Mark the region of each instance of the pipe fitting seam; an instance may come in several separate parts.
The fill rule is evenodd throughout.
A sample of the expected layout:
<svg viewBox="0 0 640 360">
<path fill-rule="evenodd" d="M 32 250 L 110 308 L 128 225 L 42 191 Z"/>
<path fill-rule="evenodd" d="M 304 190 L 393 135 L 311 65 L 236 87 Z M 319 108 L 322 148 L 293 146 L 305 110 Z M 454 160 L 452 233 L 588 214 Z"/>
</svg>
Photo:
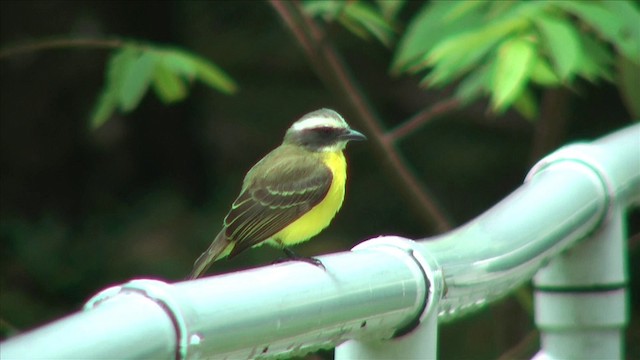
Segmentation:
<svg viewBox="0 0 640 360">
<path fill-rule="evenodd" d="M 417 266 L 422 274 L 425 291 L 421 309 L 418 318 L 417 316 L 418 323 L 422 323 L 427 316 L 433 312 L 437 314 L 439 301 L 444 294 L 444 290 L 445 286 L 441 270 L 435 259 L 427 255 L 421 245 L 416 241 L 396 236 L 383 236 L 371 239 L 361 243 L 354 247 L 351 251 L 374 251 L 391 252 L 395 254 L 399 253 L 409 257 L 411 262 Z"/>
<path fill-rule="evenodd" d="M 563 147 L 543 158 L 534 165 L 525 177 L 525 183 L 532 181 L 536 175 L 554 165 L 566 162 L 577 164 L 588 170 L 599 180 L 602 190 L 605 195 L 603 206 L 605 210 L 597 223 L 597 228 L 609 217 L 613 209 L 614 201 L 616 197 L 616 190 L 611 179 L 607 172 L 602 167 L 592 154 L 598 148 L 590 143 L 576 143 Z"/>
<path fill-rule="evenodd" d="M 121 294 L 132 293 L 139 294 L 149 299 L 158 305 L 168 316 L 175 330 L 176 338 L 176 346 L 175 356 L 176 360 L 186 360 L 190 339 L 187 322 L 182 313 L 180 303 L 173 296 L 171 290 L 171 285 L 162 281 L 150 279 L 136 279 L 121 285 L 110 287 L 100 292 L 87 301 L 83 308 L 84 311 L 88 311 L 113 298 Z"/>
</svg>

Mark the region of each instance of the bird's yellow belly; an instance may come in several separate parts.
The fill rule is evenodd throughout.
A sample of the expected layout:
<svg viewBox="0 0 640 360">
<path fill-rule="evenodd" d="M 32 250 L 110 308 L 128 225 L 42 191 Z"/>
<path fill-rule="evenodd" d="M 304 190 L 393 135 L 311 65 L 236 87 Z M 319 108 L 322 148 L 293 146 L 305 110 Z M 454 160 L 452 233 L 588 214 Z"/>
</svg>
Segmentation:
<svg viewBox="0 0 640 360">
<path fill-rule="evenodd" d="M 346 170 L 346 162 L 342 152 L 336 153 L 328 153 L 324 154 L 324 158 L 325 164 L 333 171 L 333 178 L 332 183 L 324 200 L 323 200 L 308 212 L 271 238 L 283 245 L 289 246 L 306 240 L 316 235 L 321 231 L 328 226 L 335 215 L 340 208 L 343 202 L 345 192 Z"/>
</svg>

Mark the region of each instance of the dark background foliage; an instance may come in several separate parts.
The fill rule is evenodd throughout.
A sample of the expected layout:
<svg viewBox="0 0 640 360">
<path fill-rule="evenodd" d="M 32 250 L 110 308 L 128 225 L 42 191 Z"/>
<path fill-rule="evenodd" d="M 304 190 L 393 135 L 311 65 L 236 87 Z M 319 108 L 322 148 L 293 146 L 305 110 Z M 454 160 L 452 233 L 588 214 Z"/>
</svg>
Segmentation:
<svg viewBox="0 0 640 360">
<path fill-rule="evenodd" d="M 107 286 L 143 276 L 176 281 L 186 276 L 194 260 L 211 242 L 250 165 L 280 143 L 285 130 L 298 116 L 321 107 L 335 108 L 357 129 L 341 99 L 326 89 L 314 73 L 298 45 L 268 3 L 248 1 L 222 1 L 218 2 L 0 1 L 1 47 L 57 36 L 136 39 L 182 47 L 200 54 L 223 68 L 241 86 L 237 95 L 225 96 L 201 85 L 195 85 L 186 101 L 168 107 L 149 95 L 133 113 L 115 116 L 95 131 L 90 129 L 87 121 L 103 84 L 109 49 L 81 48 L 38 51 L 0 59 L 0 314 L 3 336 L 26 330 L 75 311 L 94 293 Z M 416 131 L 399 145 L 405 157 L 457 226 L 475 217 L 519 186 L 531 165 L 534 136 L 554 136 L 557 146 L 571 141 L 593 139 L 629 124 L 631 118 L 613 85 L 583 83 L 576 91 L 564 95 L 565 122 L 547 134 L 536 134 L 535 125 L 510 112 L 498 117 L 488 115 L 485 104 L 470 105 Z M 349 145 L 350 177 L 345 205 L 329 229 L 295 250 L 307 256 L 346 250 L 365 239 L 382 234 L 394 234 L 419 239 L 436 233 L 411 213 L 365 142 Z M 392 53 L 375 42 L 362 41 L 338 26 L 329 26 L 329 35 L 389 129 L 446 94 L 417 88 L 418 79 L 387 76 Z M 442 327 L 441 358 L 495 358 L 525 337 L 533 322 L 519 303 L 511 297 L 464 320 Z M 281 254 L 265 247 L 213 266 L 213 274 L 268 264 Z M 638 251 L 631 252 L 632 304 L 638 304 Z M 635 306 L 629 336 L 638 339 L 638 310 Z M 412 3 L 402 12 L 407 19 L 420 6 Z M 637 345 L 628 340 L 630 354 L 639 355 Z M 638 232 L 638 225 L 631 226 L 630 235 Z"/>
</svg>

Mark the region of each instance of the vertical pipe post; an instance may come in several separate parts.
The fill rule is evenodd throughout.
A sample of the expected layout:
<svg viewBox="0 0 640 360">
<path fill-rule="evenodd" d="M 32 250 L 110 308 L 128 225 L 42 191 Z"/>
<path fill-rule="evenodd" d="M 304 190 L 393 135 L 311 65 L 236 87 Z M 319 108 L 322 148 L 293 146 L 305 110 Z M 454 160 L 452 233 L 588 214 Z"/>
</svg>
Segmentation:
<svg viewBox="0 0 640 360">
<path fill-rule="evenodd" d="M 620 206 L 614 206 L 605 221 L 597 232 L 553 261 L 549 265 L 538 272 L 534 279 L 535 293 L 535 320 L 541 334 L 541 351 L 536 358 L 564 359 L 624 359 L 624 329 L 628 321 L 627 282 L 627 260 L 625 236 L 624 209 Z"/>
<path fill-rule="evenodd" d="M 380 360 L 393 359 L 414 359 L 419 360 L 436 359 L 437 353 L 439 303 L 445 290 L 442 273 L 436 260 L 427 253 L 422 243 L 395 236 L 384 236 L 361 243 L 352 250 L 357 253 L 371 251 L 384 252 L 390 255 L 395 254 L 400 255 L 418 268 L 423 275 L 428 286 L 428 294 L 423 312 L 419 315 L 415 324 L 388 340 L 374 339 L 358 339 L 350 340 L 336 347 L 335 354 L 335 360 L 360 359 Z"/>
<path fill-rule="evenodd" d="M 335 354 L 335 360 L 360 359 L 378 360 L 399 359 L 404 359 L 427 360 L 436 359 L 437 351 L 437 311 L 431 311 L 415 329 L 408 334 L 388 340 L 375 340 L 371 341 L 359 340 L 350 340 L 336 347 Z"/>
</svg>

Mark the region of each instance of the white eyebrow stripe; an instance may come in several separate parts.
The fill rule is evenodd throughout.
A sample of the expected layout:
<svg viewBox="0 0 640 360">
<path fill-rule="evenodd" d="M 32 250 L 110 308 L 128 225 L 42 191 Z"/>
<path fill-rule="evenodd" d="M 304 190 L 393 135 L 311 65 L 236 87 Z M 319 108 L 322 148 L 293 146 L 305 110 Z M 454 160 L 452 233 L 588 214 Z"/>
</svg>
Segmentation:
<svg viewBox="0 0 640 360">
<path fill-rule="evenodd" d="M 321 127 L 344 128 L 345 124 L 336 119 L 327 117 L 311 117 L 298 122 L 297 122 L 292 125 L 292 130 L 298 131 L 306 129 Z"/>
</svg>

